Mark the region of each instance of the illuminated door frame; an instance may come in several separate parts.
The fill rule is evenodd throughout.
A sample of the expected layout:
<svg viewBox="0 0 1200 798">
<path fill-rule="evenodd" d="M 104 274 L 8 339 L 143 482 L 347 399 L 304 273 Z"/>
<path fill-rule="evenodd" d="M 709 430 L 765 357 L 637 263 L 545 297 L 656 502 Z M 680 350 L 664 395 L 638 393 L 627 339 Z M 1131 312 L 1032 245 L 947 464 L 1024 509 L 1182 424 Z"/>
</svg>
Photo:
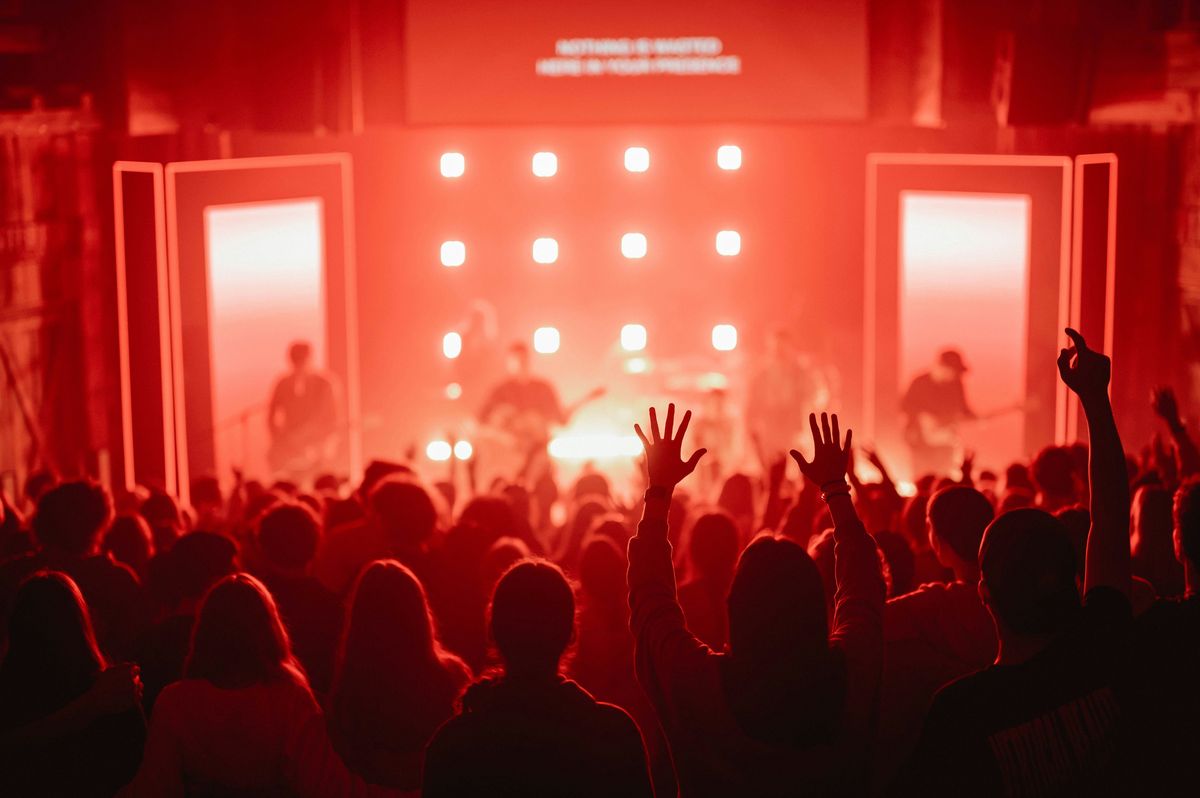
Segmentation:
<svg viewBox="0 0 1200 798">
<path fill-rule="evenodd" d="M 1011 179 L 1023 173 L 1040 182 L 1043 205 L 1053 195 L 1059 211 L 1053 214 L 1038 207 L 1038 193 L 1017 187 L 998 189 L 993 179 L 986 179 L 976 187 L 980 193 L 1026 193 L 1034 197 L 1034 220 L 1041 210 L 1043 219 L 1038 228 L 1030 227 L 1031 241 L 1050 227 L 1057 228 L 1056 255 L 1058 276 L 1057 327 L 1077 326 L 1083 316 L 1080 286 L 1085 277 L 1080 244 L 1085 219 L 1072 200 L 1083 188 L 1083 175 L 1089 166 L 1101 164 L 1109 166 L 1108 221 L 1102 334 L 1092 333 L 1092 338 L 1102 343 L 1106 354 L 1112 355 L 1115 271 L 1116 156 L 1110 153 L 1081 155 L 1074 159 L 1064 156 L 1039 156 L 903 153 L 874 153 L 867 155 L 866 170 L 863 378 L 863 426 L 867 440 L 875 440 L 880 433 L 878 398 L 880 385 L 881 267 L 885 256 L 880 231 L 882 215 L 899 209 L 880 207 L 883 198 L 898 198 L 902 190 L 938 192 L 972 190 L 964 175 L 973 170 L 980 175 Z M 1053 440 L 1061 443 L 1071 440 L 1078 425 L 1071 424 L 1072 405 L 1064 385 L 1055 378 L 1054 397 Z M 893 267 L 897 267 L 899 240 L 886 242 Z M 908 176 L 914 176 L 911 184 L 898 185 Z"/>
<path fill-rule="evenodd" d="M 199 230 L 203 241 L 203 208 L 209 205 L 237 204 L 252 201 L 279 201 L 324 196 L 326 286 L 335 263 L 340 263 L 339 308 L 345 323 L 338 326 L 342 347 L 325 346 L 331 361 L 340 363 L 339 375 L 344 382 L 348 465 L 352 480 L 361 474 L 362 449 L 359 416 L 360 401 L 357 292 L 352 159 L 348 153 L 316 154 L 245 158 L 169 163 L 165 170 L 165 198 L 172 360 L 177 364 L 189 362 L 184 339 L 184 315 L 194 318 L 201 315 L 193 304 L 208 297 L 183 296 L 181 270 L 208 269 L 202 247 L 181 247 L 181 232 L 193 238 Z M 181 474 L 180 493 L 187 490 L 190 461 L 188 455 L 188 410 L 185 403 L 185 370 L 182 365 L 173 370 L 173 387 L 176 442 Z M 315 191 L 308 177 L 318 172 L 323 174 L 326 167 L 336 171 L 336 197 L 328 197 L 327 192 Z M 340 205 L 340 247 L 331 241 L 330 219 Z M 335 335 L 332 325 L 327 325 L 327 336 Z M 211 387 L 211 371 L 206 376 Z"/>
</svg>

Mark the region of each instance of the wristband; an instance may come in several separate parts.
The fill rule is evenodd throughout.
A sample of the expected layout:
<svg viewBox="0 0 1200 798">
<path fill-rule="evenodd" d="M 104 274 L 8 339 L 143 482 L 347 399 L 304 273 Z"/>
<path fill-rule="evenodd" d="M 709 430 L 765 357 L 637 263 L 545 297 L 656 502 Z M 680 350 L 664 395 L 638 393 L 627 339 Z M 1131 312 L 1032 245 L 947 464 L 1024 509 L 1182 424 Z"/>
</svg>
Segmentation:
<svg viewBox="0 0 1200 798">
<path fill-rule="evenodd" d="M 828 504 L 833 497 L 840 496 L 850 496 L 851 492 L 851 487 L 843 480 L 829 483 L 822 487 L 821 499 Z"/>
<path fill-rule="evenodd" d="M 669 501 L 672 496 L 673 489 L 665 486 L 651 486 L 645 491 L 644 498 L 647 502 L 653 499 L 660 499 Z"/>
</svg>

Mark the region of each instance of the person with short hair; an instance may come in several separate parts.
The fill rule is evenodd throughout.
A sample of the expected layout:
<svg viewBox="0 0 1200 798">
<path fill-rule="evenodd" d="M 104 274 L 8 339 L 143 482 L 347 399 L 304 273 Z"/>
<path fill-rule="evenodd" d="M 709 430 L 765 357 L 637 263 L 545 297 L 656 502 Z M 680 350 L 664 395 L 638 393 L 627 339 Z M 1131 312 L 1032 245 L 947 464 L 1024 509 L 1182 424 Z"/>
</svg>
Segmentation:
<svg viewBox="0 0 1200 798">
<path fill-rule="evenodd" d="M 523 561 L 510 568 L 494 587 L 489 615 L 491 635 L 502 663 L 499 673 L 476 682 L 462 696 L 462 710 L 435 734 L 427 750 L 422 794 L 427 797 L 471 795 L 653 796 L 642 737 L 630 714 L 615 706 L 599 702 L 580 687 L 560 675 L 565 652 L 575 637 L 575 601 L 573 589 L 557 566 L 545 561 Z"/>
<path fill-rule="evenodd" d="M 987 527 L 978 553 L 980 596 L 994 622 L 999 645 L 994 665 L 945 685 L 935 696 L 913 757 L 894 787 L 897 795 L 1055 795 L 1104 793 L 1119 775 L 1125 708 L 1118 689 L 1132 630 L 1128 484 L 1124 455 L 1108 395 L 1111 364 L 1105 355 L 1091 350 L 1078 332 L 1067 329 L 1072 344 L 1062 350 L 1057 362 L 1062 381 L 1079 397 L 1089 426 L 1091 525 L 1087 540 L 1082 598 L 1077 584 L 1074 546 L 1061 522 L 1043 509 L 1018 509 L 999 516 Z"/>
</svg>

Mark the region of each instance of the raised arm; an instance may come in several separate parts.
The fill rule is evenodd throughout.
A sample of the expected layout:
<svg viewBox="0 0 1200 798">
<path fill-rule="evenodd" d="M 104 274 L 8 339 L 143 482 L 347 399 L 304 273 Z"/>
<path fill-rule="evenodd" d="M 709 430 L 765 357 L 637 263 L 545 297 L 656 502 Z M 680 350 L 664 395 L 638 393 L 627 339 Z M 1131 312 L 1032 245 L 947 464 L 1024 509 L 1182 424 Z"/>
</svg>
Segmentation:
<svg viewBox="0 0 1200 798">
<path fill-rule="evenodd" d="M 1108 387 L 1111 375 L 1111 362 L 1107 356 L 1089 349 L 1082 335 L 1069 327 L 1065 332 L 1073 343 L 1059 352 L 1058 367 L 1062 381 L 1079 397 L 1088 423 L 1089 443 L 1089 477 L 1091 526 L 1086 544 L 1084 586 L 1085 594 L 1096 586 L 1115 588 L 1128 598 L 1131 587 L 1131 569 L 1129 535 L 1130 497 L 1125 458 L 1108 394 Z"/>
<path fill-rule="evenodd" d="M 1181 481 L 1200 472 L 1200 453 L 1180 415 L 1176 398 L 1172 389 L 1168 387 L 1159 387 L 1152 392 L 1152 407 L 1156 414 L 1166 423 L 1176 447 L 1179 475 Z"/>
</svg>

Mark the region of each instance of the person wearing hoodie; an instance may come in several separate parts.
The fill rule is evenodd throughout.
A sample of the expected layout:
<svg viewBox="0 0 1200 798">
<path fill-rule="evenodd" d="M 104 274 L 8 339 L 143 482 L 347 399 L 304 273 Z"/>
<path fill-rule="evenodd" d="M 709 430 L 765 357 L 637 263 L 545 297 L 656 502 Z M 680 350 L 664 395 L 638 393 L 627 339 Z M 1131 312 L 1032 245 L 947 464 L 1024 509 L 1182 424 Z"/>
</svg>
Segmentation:
<svg viewBox="0 0 1200 798">
<path fill-rule="evenodd" d="M 513 565 L 496 584 L 490 606 L 490 633 L 503 665 L 497 674 L 474 683 L 463 695 L 460 712 L 437 731 L 426 750 L 422 795 L 429 797 L 469 795 L 477 796 L 653 796 L 643 740 L 636 724 L 623 709 L 597 701 L 574 682 L 560 676 L 564 653 L 575 636 L 575 601 L 572 589 L 559 567 L 547 562 L 526 560 Z"/>
</svg>

